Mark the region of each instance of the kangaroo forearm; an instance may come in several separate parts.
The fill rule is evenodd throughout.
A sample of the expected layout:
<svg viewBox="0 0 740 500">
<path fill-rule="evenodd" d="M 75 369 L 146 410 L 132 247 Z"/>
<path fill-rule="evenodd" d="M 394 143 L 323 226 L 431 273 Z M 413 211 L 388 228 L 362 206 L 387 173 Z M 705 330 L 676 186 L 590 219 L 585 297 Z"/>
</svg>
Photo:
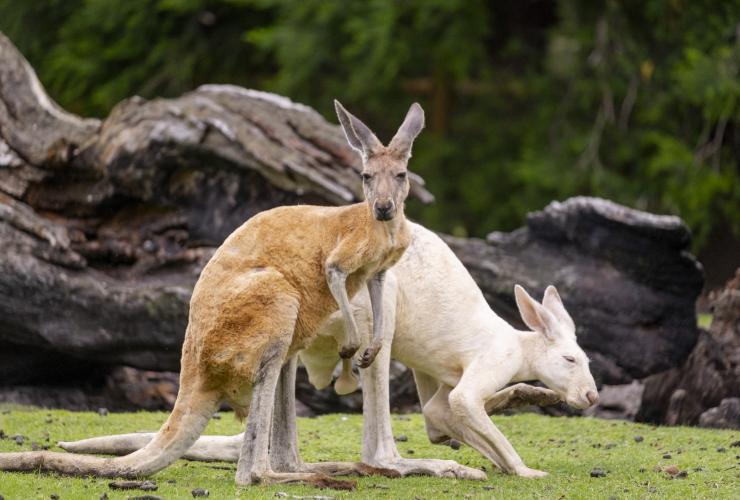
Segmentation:
<svg viewBox="0 0 740 500">
<path fill-rule="evenodd" d="M 560 397 L 554 391 L 545 388 L 532 386 L 524 383 L 519 383 L 501 390 L 494 394 L 494 396 L 487 400 L 485 404 L 485 410 L 490 415 L 508 408 L 515 408 L 523 406 L 548 406 L 556 404 L 560 401 Z"/>
<path fill-rule="evenodd" d="M 367 284 L 370 298 L 373 319 L 372 336 L 372 340 L 373 344 L 381 343 L 384 331 L 383 296 L 383 289 L 385 277 L 385 270 L 374 276 Z"/>
<path fill-rule="evenodd" d="M 338 267 L 333 265 L 329 265 L 326 272 L 327 282 L 332 295 L 337 303 L 345 324 L 345 337 L 340 347 L 340 356 L 344 358 L 351 357 L 359 347 L 360 342 L 358 330 L 352 311 L 346 288 L 347 273 Z"/>
</svg>

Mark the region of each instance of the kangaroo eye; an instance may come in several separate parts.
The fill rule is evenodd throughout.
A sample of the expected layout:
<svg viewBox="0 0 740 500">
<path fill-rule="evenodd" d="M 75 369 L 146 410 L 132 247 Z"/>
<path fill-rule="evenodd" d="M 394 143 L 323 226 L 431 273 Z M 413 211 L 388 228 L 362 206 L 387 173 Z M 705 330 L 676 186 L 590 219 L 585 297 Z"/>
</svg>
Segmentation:
<svg viewBox="0 0 740 500">
<path fill-rule="evenodd" d="M 571 363 L 575 363 L 575 358 L 572 356 L 563 356 L 563 357 L 567 362 Z"/>
<path fill-rule="evenodd" d="M 400 172 L 402 173 L 398 173 L 396 176 L 397 179 L 402 180 L 406 178 L 407 176 L 406 172 Z"/>
<path fill-rule="evenodd" d="M 360 174 L 360 175 L 364 183 L 372 179 L 372 175 L 368 173 L 364 173 L 364 172 Z"/>
</svg>

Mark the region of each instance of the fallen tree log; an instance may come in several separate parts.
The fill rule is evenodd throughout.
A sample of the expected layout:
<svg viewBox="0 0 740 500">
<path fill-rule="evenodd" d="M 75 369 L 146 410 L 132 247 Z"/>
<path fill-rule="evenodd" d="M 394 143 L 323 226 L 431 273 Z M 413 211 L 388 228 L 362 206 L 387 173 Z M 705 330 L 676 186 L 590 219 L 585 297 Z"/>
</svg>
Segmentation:
<svg viewBox="0 0 740 500">
<path fill-rule="evenodd" d="M 223 85 L 207 85 L 176 99 L 145 100 L 134 97 L 119 104 L 104 121 L 80 119 L 61 110 L 45 93 L 30 66 L 7 38 L 0 35 L 0 252 L 0 369 L 0 381 L 6 384 L 43 380 L 81 371 L 79 360 L 159 370 L 177 370 L 191 289 L 204 263 L 228 234 L 254 214 L 275 206 L 300 203 L 344 204 L 361 200 L 360 161 L 348 145 L 339 127 L 328 123 L 314 110 L 276 95 Z M 412 175 L 412 196 L 425 202 L 433 200 L 419 176 Z"/>
<path fill-rule="evenodd" d="M 740 428 L 740 268 L 734 278 L 722 289 L 713 293 L 710 299 L 713 318 L 709 330 L 702 332 L 696 345 L 688 358 L 682 365 L 647 378 L 641 406 L 636 420 L 671 425 L 698 425 L 710 427 Z"/>
<path fill-rule="evenodd" d="M 79 118 L 60 109 L 46 94 L 31 68 L 8 39 L 0 35 L 0 359 L 0 385 L 64 383 L 72 384 L 118 365 L 148 370 L 177 371 L 190 294 L 201 268 L 226 235 L 255 213 L 273 206 L 298 203 L 345 204 L 360 200 L 359 162 L 337 126 L 327 123 L 316 111 L 280 96 L 226 85 L 208 85 L 174 99 L 144 100 L 136 97 L 123 101 L 102 121 Z M 529 215 L 526 227 L 508 234 L 494 233 L 487 240 L 447 238 L 495 308 L 510 321 L 519 321 L 513 303 L 513 283 L 518 282 L 541 294 L 547 284 L 555 283 L 579 326 L 579 338 L 593 359 L 594 370 L 605 383 L 622 383 L 679 365 L 691 349 L 697 337 L 693 304 L 702 284 L 701 270 L 687 251 L 690 235 L 678 218 L 649 215 L 600 200 L 578 198 Z M 405 406 L 415 397 L 409 377 L 398 376 L 395 404 Z M 412 176 L 412 197 L 425 203 L 434 200 L 418 176 Z M 316 395 L 316 407 L 344 409 L 333 397 Z M 312 392 L 300 392 L 309 407 Z"/>
</svg>

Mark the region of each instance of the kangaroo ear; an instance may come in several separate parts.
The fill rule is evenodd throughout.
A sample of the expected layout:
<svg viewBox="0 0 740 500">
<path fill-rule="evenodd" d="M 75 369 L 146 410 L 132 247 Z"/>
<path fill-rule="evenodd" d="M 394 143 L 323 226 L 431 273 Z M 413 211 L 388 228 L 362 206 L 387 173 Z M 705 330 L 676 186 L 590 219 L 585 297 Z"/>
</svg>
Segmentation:
<svg viewBox="0 0 740 500">
<path fill-rule="evenodd" d="M 546 288 L 543 300 L 543 306 L 555 316 L 559 320 L 575 332 L 575 324 L 571 317 L 565 308 L 561 298 L 556 288 L 552 284 Z"/>
<path fill-rule="evenodd" d="M 359 152 L 366 159 L 378 152 L 382 148 L 382 144 L 368 127 L 360 120 L 345 109 L 336 98 L 334 102 L 337 115 L 348 142 L 352 148 Z"/>
<path fill-rule="evenodd" d="M 410 108 L 401 126 L 389 144 L 389 149 L 396 155 L 406 159 L 410 157 L 413 143 L 415 139 L 424 127 L 425 121 L 424 111 L 418 103 L 413 103 Z"/>
<path fill-rule="evenodd" d="M 527 293 L 524 288 L 517 284 L 514 289 L 516 302 L 521 316 L 525 324 L 533 330 L 542 333 L 547 337 L 552 339 L 555 334 L 556 319 L 553 315 Z"/>
</svg>

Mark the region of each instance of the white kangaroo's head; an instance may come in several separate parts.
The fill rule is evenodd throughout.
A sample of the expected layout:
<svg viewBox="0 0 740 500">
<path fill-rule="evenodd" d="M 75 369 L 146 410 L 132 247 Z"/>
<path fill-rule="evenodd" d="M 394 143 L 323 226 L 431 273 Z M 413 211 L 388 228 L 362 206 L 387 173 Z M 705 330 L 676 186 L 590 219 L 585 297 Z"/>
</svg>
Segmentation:
<svg viewBox="0 0 740 500">
<path fill-rule="evenodd" d="M 388 146 L 384 146 L 367 126 L 335 100 L 335 109 L 341 125 L 350 146 L 361 154 L 363 164 L 362 179 L 365 198 L 375 218 L 380 221 L 391 221 L 402 208 L 410 187 L 407 172 L 407 166 L 414 140 L 424 126 L 424 113 L 420 105 L 415 103 L 411 106 L 404 121 Z"/>
<path fill-rule="evenodd" d="M 541 335 L 543 341 L 537 343 L 538 348 L 533 352 L 526 354 L 536 377 L 548 387 L 560 395 L 567 404 L 575 408 L 584 409 L 598 403 L 598 394 L 594 379 L 589 369 L 589 359 L 577 343 L 574 322 L 566 310 L 555 286 L 547 286 L 542 304 L 533 299 L 521 286 L 515 284 L 515 296 L 517 305 L 524 323 L 530 328 Z"/>
</svg>

